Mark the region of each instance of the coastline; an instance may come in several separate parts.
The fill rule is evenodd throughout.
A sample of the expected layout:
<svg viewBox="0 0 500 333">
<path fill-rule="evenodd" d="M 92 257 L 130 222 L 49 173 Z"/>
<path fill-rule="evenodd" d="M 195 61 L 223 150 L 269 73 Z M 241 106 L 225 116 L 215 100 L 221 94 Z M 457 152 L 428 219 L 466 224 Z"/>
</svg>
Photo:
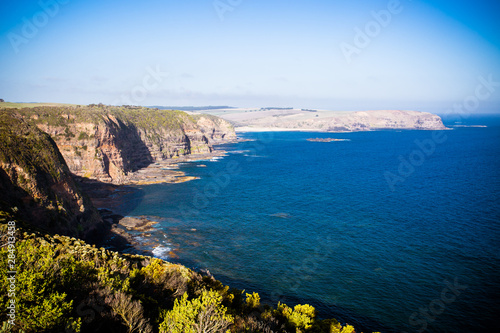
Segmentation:
<svg viewBox="0 0 500 333">
<path fill-rule="evenodd" d="M 138 192 L 137 186 L 159 184 L 173 184 L 191 181 L 200 178 L 192 176 L 186 176 L 185 172 L 179 170 L 181 163 L 196 162 L 222 158 L 228 154 L 225 150 L 215 150 L 210 153 L 189 155 L 154 163 L 131 174 L 126 181 L 118 184 L 101 182 L 101 181 L 76 176 L 75 178 L 83 190 L 89 197 L 93 204 L 98 210 L 101 217 L 108 227 L 107 234 L 102 237 L 103 240 L 101 246 L 119 252 L 151 256 L 166 260 L 178 257 L 173 249 L 165 248 L 164 244 L 153 240 L 152 233 L 164 233 L 153 227 L 162 218 L 151 216 L 136 216 L 122 215 L 117 212 L 117 207 L 124 202 L 124 196 L 132 196 Z M 245 141 L 245 139 L 223 142 L 222 144 Z M 199 167 L 205 167 L 202 163 Z"/>
<path fill-rule="evenodd" d="M 147 185 L 165 183 L 180 183 L 197 179 L 198 177 L 186 176 L 184 172 L 179 170 L 179 164 L 182 163 L 213 159 L 214 158 L 220 158 L 227 155 L 227 152 L 223 150 L 216 150 L 210 153 L 204 154 L 188 155 L 172 159 L 165 160 L 160 162 L 154 163 L 131 174 L 126 181 L 118 185 Z"/>
<path fill-rule="evenodd" d="M 386 131 L 410 131 L 414 130 L 419 131 L 425 131 L 448 130 L 453 130 L 453 128 L 446 127 L 437 129 L 435 128 L 374 128 L 363 130 L 336 131 L 330 131 L 318 129 L 314 129 L 300 128 L 302 129 L 295 128 L 273 127 L 246 126 L 235 127 L 235 133 L 243 133 L 266 132 L 296 132 L 319 133 L 348 133 L 363 132 Z M 479 127 L 478 125 L 474 127 Z"/>
</svg>

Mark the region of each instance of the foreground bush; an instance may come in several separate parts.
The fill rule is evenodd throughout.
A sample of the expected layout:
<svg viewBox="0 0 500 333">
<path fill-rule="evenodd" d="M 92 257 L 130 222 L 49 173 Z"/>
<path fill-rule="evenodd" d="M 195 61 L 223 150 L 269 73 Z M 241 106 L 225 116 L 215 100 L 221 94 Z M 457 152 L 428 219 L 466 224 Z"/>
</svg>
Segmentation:
<svg viewBox="0 0 500 333">
<path fill-rule="evenodd" d="M 161 316 L 164 318 L 160 325 L 160 332 L 171 333 L 180 333 L 229 332 L 228 328 L 233 322 L 233 316 L 226 314 L 227 310 L 222 304 L 222 296 L 214 291 L 203 291 L 201 296 L 190 301 L 186 292 L 180 299 L 176 300 L 174 307 L 171 311 L 167 311 Z"/>
</svg>

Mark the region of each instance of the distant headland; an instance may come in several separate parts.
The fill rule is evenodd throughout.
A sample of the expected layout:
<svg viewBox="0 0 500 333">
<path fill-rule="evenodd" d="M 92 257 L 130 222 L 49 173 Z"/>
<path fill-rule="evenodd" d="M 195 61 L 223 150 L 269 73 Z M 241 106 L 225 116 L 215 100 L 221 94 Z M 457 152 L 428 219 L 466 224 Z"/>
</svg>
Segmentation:
<svg viewBox="0 0 500 333">
<path fill-rule="evenodd" d="M 336 111 L 288 108 L 267 108 L 247 108 L 207 109 L 198 111 L 218 116 L 232 123 L 237 132 L 284 131 L 336 132 L 349 132 L 393 129 L 402 130 L 447 130 L 439 116 L 425 112 L 401 110 L 348 111 Z"/>
</svg>

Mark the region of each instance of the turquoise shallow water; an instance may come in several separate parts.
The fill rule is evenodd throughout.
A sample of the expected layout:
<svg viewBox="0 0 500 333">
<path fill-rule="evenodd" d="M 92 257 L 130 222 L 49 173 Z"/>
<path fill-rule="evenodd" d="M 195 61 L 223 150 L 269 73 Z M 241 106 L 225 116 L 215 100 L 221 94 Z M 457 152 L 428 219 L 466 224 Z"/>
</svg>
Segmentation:
<svg viewBox="0 0 500 333">
<path fill-rule="evenodd" d="M 386 131 L 359 133 L 248 133 L 243 136 L 254 141 L 222 146 L 230 153 L 223 159 L 183 164 L 182 170 L 201 179 L 185 183 L 143 186 L 118 209 L 120 213 L 132 216 L 146 215 L 160 222 L 152 236 L 158 238 L 164 246 L 155 248 L 155 255 L 166 258 L 170 249 L 179 257 L 169 259 L 197 269 L 207 269 L 225 283 L 259 293 L 269 302 L 281 301 L 291 305 L 300 302 L 315 305 L 321 317 L 334 317 L 354 324 L 366 331 L 379 330 L 390 332 L 500 332 L 496 314 L 500 307 L 500 130 L 498 118 L 469 119 L 468 123 L 489 125 L 485 128 L 463 127 L 437 133 L 425 131 Z M 351 140 L 331 143 L 309 142 L 306 138 L 329 137 Z"/>
</svg>

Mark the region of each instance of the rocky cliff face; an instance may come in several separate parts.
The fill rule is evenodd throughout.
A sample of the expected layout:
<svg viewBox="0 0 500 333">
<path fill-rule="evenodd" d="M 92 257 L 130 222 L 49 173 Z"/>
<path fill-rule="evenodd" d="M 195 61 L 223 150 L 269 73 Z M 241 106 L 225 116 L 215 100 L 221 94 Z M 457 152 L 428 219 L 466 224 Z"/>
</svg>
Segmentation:
<svg viewBox="0 0 500 333">
<path fill-rule="evenodd" d="M 299 120 L 302 126 L 312 129 L 320 129 L 331 132 L 356 131 L 361 131 L 387 129 L 404 129 L 427 130 L 434 130 L 445 129 L 440 117 L 433 114 L 413 111 L 386 110 L 384 111 L 364 111 L 348 113 L 344 113 L 334 116 L 321 118 L 319 117 L 306 120 Z M 298 125 L 293 119 L 279 123 L 287 128 L 293 127 Z"/>
<path fill-rule="evenodd" d="M 221 118 L 212 115 L 200 114 L 192 115 L 203 134 L 212 142 L 215 143 L 219 143 L 224 142 L 230 140 L 236 140 L 236 135 L 232 125 L 227 121 Z"/>
<path fill-rule="evenodd" d="M 391 110 L 381 110 L 377 111 L 355 112 L 349 117 L 352 128 L 361 128 L 362 124 L 369 129 L 404 129 L 427 130 L 441 130 L 446 129 L 440 117 L 430 113 L 413 111 Z"/>
<path fill-rule="evenodd" d="M 75 183 L 65 162 L 56 145 L 49 135 L 39 130 L 36 126 L 29 124 L 7 112 L 3 111 L 0 116 L 0 209 L 17 212 L 28 222 L 43 229 L 73 236 L 96 239 L 104 227 L 103 223 L 97 211 Z"/>
<path fill-rule="evenodd" d="M 180 111 L 163 110 L 129 107 L 91 106 L 93 107 L 49 107 L 17 110 L 16 112 L 36 123 L 39 128 L 50 135 L 55 141 L 72 172 L 76 175 L 119 184 L 126 181 L 128 175 L 152 163 L 185 155 L 209 153 L 213 150 L 212 144 L 219 143 L 230 138 L 235 138 L 234 130 L 228 122 L 209 117 L 194 117 Z"/>
</svg>

